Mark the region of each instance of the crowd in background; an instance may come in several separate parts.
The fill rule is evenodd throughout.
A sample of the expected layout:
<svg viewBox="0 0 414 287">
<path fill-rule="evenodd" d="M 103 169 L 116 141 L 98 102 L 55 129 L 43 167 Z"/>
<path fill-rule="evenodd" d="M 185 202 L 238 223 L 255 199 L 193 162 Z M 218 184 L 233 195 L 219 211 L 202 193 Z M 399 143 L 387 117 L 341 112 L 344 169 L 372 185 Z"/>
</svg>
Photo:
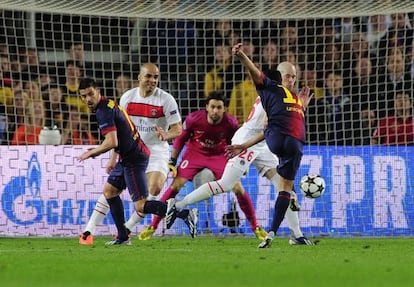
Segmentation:
<svg viewBox="0 0 414 287">
<path fill-rule="evenodd" d="M 171 93 L 176 99 L 184 117 L 192 111 L 203 107 L 203 99 L 214 91 L 223 91 L 228 101 L 228 111 L 236 116 L 240 123 L 246 121 L 256 96 L 255 88 L 250 76 L 232 55 L 231 46 L 242 41 L 245 53 L 270 76 L 274 72 L 279 62 L 288 61 L 296 65 L 298 87 L 306 85 L 312 89 L 314 97 L 306 112 L 307 122 L 307 143 L 322 145 L 414 145 L 413 104 L 414 58 L 413 18 L 411 14 L 376 15 L 364 17 L 325 19 L 252 21 L 221 20 L 211 21 L 169 20 L 153 20 L 141 19 L 116 21 L 118 37 L 104 40 L 102 31 L 100 39 L 94 40 L 95 31 L 92 27 L 87 31 L 74 31 L 75 23 L 68 25 L 66 36 L 56 42 L 53 27 L 46 27 L 46 16 L 42 14 L 40 31 L 47 31 L 36 42 L 36 48 L 28 46 L 25 33 L 19 29 L 18 18 L 25 16 L 13 14 L 13 31 L 3 10 L 0 26 L 0 137 L 2 144 L 38 144 L 38 134 L 43 127 L 56 127 L 62 133 L 62 144 L 94 144 L 100 141 L 100 137 L 87 108 L 77 95 L 77 86 L 81 77 L 93 77 L 102 84 L 103 94 L 116 100 L 127 90 L 135 86 L 140 64 L 151 61 L 159 66 L 161 74 L 160 87 Z M 108 60 L 97 62 L 85 57 L 99 48 L 99 44 L 123 55 L 120 61 Z M 64 60 L 51 62 L 40 58 L 40 54 L 51 53 L 56 46 L 65 50 Z M 88 25 L 77 25 L 83 29 Z"/>
</svg>

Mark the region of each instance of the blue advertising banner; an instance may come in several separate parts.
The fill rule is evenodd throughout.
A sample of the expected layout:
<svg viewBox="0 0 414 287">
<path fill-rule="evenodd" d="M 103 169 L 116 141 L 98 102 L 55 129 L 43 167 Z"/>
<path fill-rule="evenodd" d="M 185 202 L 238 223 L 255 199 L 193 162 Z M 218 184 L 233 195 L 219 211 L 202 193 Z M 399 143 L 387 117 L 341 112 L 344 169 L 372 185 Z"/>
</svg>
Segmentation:
<svg viewBox="0 0 414 287">
<path fill-rule="evenodd" d="M 296 180 L 296 189 L 301 206 L 299 214 L 301 228 L 307 236 L 414 236 L 414 165 L 412 161 L 413 147 L 334 147 L 306 146 L 302 164 Z M 88 146 L 28 146 L 16 147 L 0 146 L 0 171 L 1 180 L 0 193 L 0 236 L 78 236 L 85 226 L 106 181 L 105 167 L 109 154 L 79 164 L 76 159 Z M 197 204 L 200 217 L 199 232 L 223 233 L 236 232 L 252 236 L 249 225 L 237 204 L 233 193 L 226 193 Z M 260 177 L 253 166 L 241 181 L 251 197 L 255 207 L 259 224 L 265 228 L 270 226 L 277 194 L 271 183 L 265 178 Z M 299 181 L 302 176 L 310 173 L 322 175 L 326 182 L 326 192 L 318 199 L 309 199 L 302 196 L 298 188 Z M 160 227 L 156 234 L 188 234 L 187 228 L 183 222 L 178 220 L 171 230 L 166 230 Z M 109 235 L 117 232 L 109 216 L 97 230 L 97 235 Z M 127 219 L 134 209 L 128 194 L 125 192 L 121 195 L 124 200 Z M 232 226 L 223 217 L 229 218 L 236 213 L 240 216 L 239 224 Z M 189 181 L 177 197 L 182 197 L 194 189 L 193 184 Z M 149 215 L 133 231 L 138 232 L 152 221 Z M 289 235 L 289 230 L 284 222 L 279 235 Z M 169 177 L 168 184 L 173 180 Z"/>
</svg>

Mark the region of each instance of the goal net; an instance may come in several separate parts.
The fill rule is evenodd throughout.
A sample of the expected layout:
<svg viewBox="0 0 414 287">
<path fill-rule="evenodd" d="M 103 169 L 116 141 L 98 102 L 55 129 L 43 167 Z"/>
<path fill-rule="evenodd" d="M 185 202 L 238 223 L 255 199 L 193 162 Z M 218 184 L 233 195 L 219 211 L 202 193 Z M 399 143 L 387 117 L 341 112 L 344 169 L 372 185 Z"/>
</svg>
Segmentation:
<svg viewBox="0 0 414 287">
<path fill-rule="evenodd" d="M 414 236 L 414 171 L 412 161 L 414 138 L 413 114 L 414 52 L 413 48 L 414 4 L 412 0 L 356 1 L 246 1 L 173 1 L 163 0 L 143 1 L 131 0 L 109 1 L 104 0 L 74 1 L 6 0 L 0 2 L 0 153 L 1 198 L 0 236 L 75 236 L 82 231 L 106 180 L 105 167 L 108 155 L 90 161 L 81 167 L 74 159 L 81 151 L 102 141 L 94 120 L 77 95 L 77 80 L 84 76 L 94 77 L 99 83 L 103 94 L 117 101 L 126 90 L 136 86 L 140 64 L 151 61 L 157 64 L 162 72 L 159 86 L 175 96 L 184 120 L 189 113 L 204 108 L 204 98 L 213 91 L 222 91 L 227 97 L 228 109 L 241 123 L 246 120 L 256 96 L 254 87 L 237 59 L 232 59 L 230 48 L 241 41 L 245 52 L 265 71 L 272 72 L 281 61 L 289 61 L 295 64 L 297 71 L 297 87 L 310 86 L 314 97 L 306 112 L 307 136 L 303 159 L 295 184 L 301 207 L 299 214 L 302 231 L 309 236 Z M 233 193 L 227 193 L 197 204 L 200 213 L 199 234 L 239 233 L 253 235 Z M 266 228 L 270 226 L 277 194 L 271 183 L 252 167 L 241 181 L 253 200 L 259 224 Z M 319 174 L 326 180 L 326 191 L 319 199 L 308 199 L 301 195 L 298 185 L 301 176 L 311 173 Z M 40 131 L 25 130 L 21 140 L 15 139 L 19 127 L 28 121 L 49 129 L 46 133 L 62 135 L 65 130 L 71 130 L 70 136 L 56 139 L 58 145 L 39 145 L 37 135 Z M 186 234 L 188 229 L 179 221 L 170 231 L 160 227 L 156 234 Z M 109 216 L 98 229 L 96 234 L 105 235 L 116 232 Z M 124 192 L 127 218 L 133 211 L 128 194 Z M 191 181 L 179 193 L 180 198 L 194 189 Z M 207 171 L 193 180 L 197 183 L 211 179 Z M 151 222 L 148 215 L 137 227 L 135 234 Z M 280 235 L 289 235 L 289 228 L 283 223 Z"/>
</svg>

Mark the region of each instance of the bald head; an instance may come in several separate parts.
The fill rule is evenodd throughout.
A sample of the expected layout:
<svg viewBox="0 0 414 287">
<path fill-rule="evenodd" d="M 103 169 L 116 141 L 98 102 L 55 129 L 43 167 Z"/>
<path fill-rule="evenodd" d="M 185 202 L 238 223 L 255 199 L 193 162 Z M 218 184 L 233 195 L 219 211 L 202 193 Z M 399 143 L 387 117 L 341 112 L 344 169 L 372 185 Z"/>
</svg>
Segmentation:
<svg viewBox="0 0 414 287">
<path fill-rule="evenodd" d="M 142 65 L 140 69 L 140 73 L 147 73 L 145 72 L 149 71 L 153 73 L 159 73 L 159 69 L 158 69 L 157 65 L 156 65 L 152 63 L 146 63 Z"/>
<path fill-rule="evenodd" d="M 286 62 L 281 62 L 277 67 L 277 69 L 280 73 L 282 77 L 282 85 L 283 85 L 289 89 L 290 91 L 294 91 L 297 73 L 296 68 L 294 65 L 289 62 L 285 61 Z"/>
</svg>

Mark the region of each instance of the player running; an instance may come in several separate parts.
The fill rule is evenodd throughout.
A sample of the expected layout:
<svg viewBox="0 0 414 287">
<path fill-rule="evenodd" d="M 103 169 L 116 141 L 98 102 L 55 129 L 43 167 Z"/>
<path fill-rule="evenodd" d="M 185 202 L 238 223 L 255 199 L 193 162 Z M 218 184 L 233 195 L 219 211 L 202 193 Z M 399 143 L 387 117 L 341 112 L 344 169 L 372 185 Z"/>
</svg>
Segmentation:
<svg viewBox="0 0 414 287">
<path fill-rule="evenodd" d="M 173 139 L 182 132 L 181 118 L 176 101 L 172 95 L 157 87 L 159 82 L 159 70 L 157 66 L 151 63 L 147 63 L 141 66 L 138 78 L 139 83 L 137 87 L 127 91 L 120 99 L 120 106 L 124 108 L 129 115 L 134 124 L 141 135 L 142 140 L 151 152 L 148 165 L 146 171 L 146 175 L 148 183 L 149 199 L 154 199 L 158 196 L 164 185 L 167 179 L 167 175 L 169 171 L 168 164 L 170 153 L 168 141 Z M 93 244 L 93 234 L 95 233 L 97 225 L 101 224 L 109 210 L 109 206 L 104 196 L 102 194 L 98 199 L 93 212 L 79 240 L 79 244 L 89 245 Z M 139 212 L 133 212 L 125 225 L 129 231 L 133 229 L 145 215 Z M 108 172 L 116 165 L 113 159 L 107 163 L 106 171 Z"/>
<path fill-rule="evenodd" d="M 102 96 L 94 80 L 86 78 L 81 80 L 79 87 L 79 93 L 83 102 L 88 105 L 89 109 L 96 113 L 96 117 L 101 133 L 104 137 L 104 141 L 99 146 L 89 149 L 77 158 L 81 162 L 89 158 L 94 158 L 99 155 L 113 149 L 114 151 L 111 156 L 111 161 L 117 162 L 110 171 L 108 179 L 103 188 L 103 193 L 108 204 L 118 232 L 117 238 L 106 243 L 106 245 L 130 245 L 131 243 L 128 235 L 128 231 L 125 226 L 124 209 L 120 195 L 125 188 L 128 188 L 131 198 L 134 203 L 136 212 L 156 214 L 160 216 L 164 216 L 167 209 L 167 204 L 163 202 L 152 200 L 147 200 L 148 192 L 145 172 L 148 164 L 150 151 L 141 139 L 140 135 L 130 118 L 124 110 L 113 101 Z"/>
</svg>

